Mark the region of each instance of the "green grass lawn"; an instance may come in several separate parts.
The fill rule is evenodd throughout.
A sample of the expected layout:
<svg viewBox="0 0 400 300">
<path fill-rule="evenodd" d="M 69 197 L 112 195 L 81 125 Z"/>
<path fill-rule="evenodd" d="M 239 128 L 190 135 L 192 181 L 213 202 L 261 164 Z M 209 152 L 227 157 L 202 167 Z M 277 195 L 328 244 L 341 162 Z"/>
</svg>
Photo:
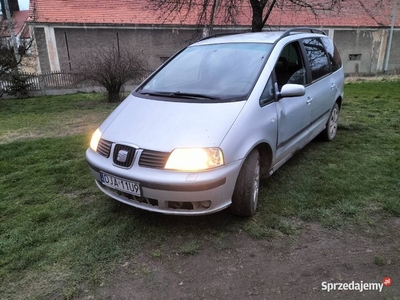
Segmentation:
<svg viewBox="0 0 400 300">
<path fill-rule="evenodd" d="M 256 238 L 271 238 L 283 234 L 294 234 L 304 221 L 318 222 L 327 227 L 341 230 L 366 229 L 378 226 L 380 221 L 394 216 L 400 218 L 400 205 L 398 196 L 400 192 L 400 81 L 357 82 L 347 84 L 337 139 L 330 143 L 315 140 L 284 165 L 276 174 L 261 183 L 259 210 L 252 219 L 237 218 L 226 211 L 209 216 L 188 218 L 149 213 L 129 207 L 107 197 L 96 188 L 87 168 L 84 156 L 92 132 L 116 105 L 101 102 L 101 96 L 94 94 L 79 94 L 66 96 L 42 97 L 20 100 L 0 100 L 0 299 L 15 298 L 25 299 L 60 298 L 72 298 L 91 286 L 97 284 L 128 257 L 133 257 L 143 250 L 156 257 L 173 254 L 194 255 L 210 244 L 218 251 L 224 250 L 224 237 L 243 229 Z"/>
<path fill-rule="evenodd" d="M 100 94 L 75 94 L 73 95 L 40 97 L 29 99 L 18 99 L 8 100 L 0 99 L 0 144 L 8 143 L 17 140 L 24 140 L 29 138 L 50 137 L 57 137 L 69 135 L 77 133 L 94 131 L 116 105 L 107 103 L 102 101 L 104 95 Z"/>
</svg>

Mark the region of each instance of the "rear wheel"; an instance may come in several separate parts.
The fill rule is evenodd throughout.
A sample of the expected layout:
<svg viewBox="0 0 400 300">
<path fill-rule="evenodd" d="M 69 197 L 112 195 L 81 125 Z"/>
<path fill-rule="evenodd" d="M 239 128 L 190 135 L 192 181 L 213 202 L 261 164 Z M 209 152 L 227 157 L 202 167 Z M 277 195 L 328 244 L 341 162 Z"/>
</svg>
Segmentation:
<svg viewBox="0 0 400 300">
<path fill-rule="evenodd" d="M 247 157 L 239 173 L 234 191 L 232 198 L 232 202 L 231 209 L 232 213 L 242 216 L 252 216 L 255 212 L 257 208 L 258 200 L 259 187 L 260 177 L 260 156 L 258 150 L 254 149 L 250 153 Z"/>
<path fill-rule="evenodd" d="M 328 120 L 325 128 L 321 135 L 324 139 L 328 141 L 332 141 L 335 137 L 336 136 L 339 118 L 339 107 L 337 103 L 336 102 L 334 106 L 332 109 Z"/>
</svg>

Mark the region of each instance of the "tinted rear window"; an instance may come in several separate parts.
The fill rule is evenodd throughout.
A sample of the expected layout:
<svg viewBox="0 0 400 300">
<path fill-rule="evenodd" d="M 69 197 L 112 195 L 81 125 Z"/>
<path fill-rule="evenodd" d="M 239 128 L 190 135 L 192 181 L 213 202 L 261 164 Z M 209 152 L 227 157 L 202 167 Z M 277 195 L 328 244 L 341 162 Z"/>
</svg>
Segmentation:
<svg viewBox="0 0 400 300">
<path fill-rule="evenodd" d="M 332 71 L 335 71 L 341 68 L 342 64 L 341 58 L 337 49 L 335 45 L 331 39 L 329 38 L 321 38 L 322 42 L 327 52 L 331 63 Z"/>
<path fill-rule="evenodd" d="M 307 52 L 308 62 L 310 66 L 312 76 L 312 80 L 314 81 L 330 73 L 331 71 L 331 64 L 325 51 L 324 46 L 319 38 L 307 38 L 302 41 Z"/>
</svg>

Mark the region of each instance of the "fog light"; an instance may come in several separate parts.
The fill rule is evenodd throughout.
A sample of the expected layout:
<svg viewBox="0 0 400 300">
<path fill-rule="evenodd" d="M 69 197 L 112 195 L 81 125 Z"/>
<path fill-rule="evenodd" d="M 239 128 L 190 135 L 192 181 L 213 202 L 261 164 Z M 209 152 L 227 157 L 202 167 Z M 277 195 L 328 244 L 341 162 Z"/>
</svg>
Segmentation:
<svg viewBox="0 0 400 300">
<path fill-rule="evenodd" d="M 172 201 L 168 201 L 168 208 L 176 209 L 193 210 L 194 208 L 194 206 L 192 202 L 186 202 Z"/>
<path fill-rule="evenodd" d="M 183 202 L 173 202 L 173 208 L 178 209 L 182 208 L 183 204 Z"/>
<path fill-rule="evenodd" d="M 203 208 L 209 208 L 211 205 L 211 201 L 209 200 L 205 201 L 202 201 L 201 204 Z"/>
</svg>

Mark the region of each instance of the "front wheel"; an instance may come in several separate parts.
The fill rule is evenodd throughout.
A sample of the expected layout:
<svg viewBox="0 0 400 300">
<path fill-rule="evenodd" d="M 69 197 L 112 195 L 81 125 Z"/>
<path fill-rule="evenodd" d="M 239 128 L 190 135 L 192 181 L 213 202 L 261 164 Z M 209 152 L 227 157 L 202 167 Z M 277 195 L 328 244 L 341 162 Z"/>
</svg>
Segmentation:
<svg viewBox="0 0 400 300">
<path fill-rule="evenodd" d="M 238 176 L 232 199 L 231 211 L 235 214 L 240 216 L 244 216 L 248 217 L 254 215 L 257 208 L 258 200 L 259 187 L 260 177 L 260 156 L 258 150 L 255 149 L 250 152 L 251 153 L 247 156 Z"/>
<path fill-rule="evenodd" d="M 325 128 L 321 135 L 324 139 L 328 141 L 332 141 L 335 137 L 336 136 L 339 118 L 339 107 L 337 103 L 336 102 L 334 106 L 332 109 L 328 120 Z"/>
</svg>

